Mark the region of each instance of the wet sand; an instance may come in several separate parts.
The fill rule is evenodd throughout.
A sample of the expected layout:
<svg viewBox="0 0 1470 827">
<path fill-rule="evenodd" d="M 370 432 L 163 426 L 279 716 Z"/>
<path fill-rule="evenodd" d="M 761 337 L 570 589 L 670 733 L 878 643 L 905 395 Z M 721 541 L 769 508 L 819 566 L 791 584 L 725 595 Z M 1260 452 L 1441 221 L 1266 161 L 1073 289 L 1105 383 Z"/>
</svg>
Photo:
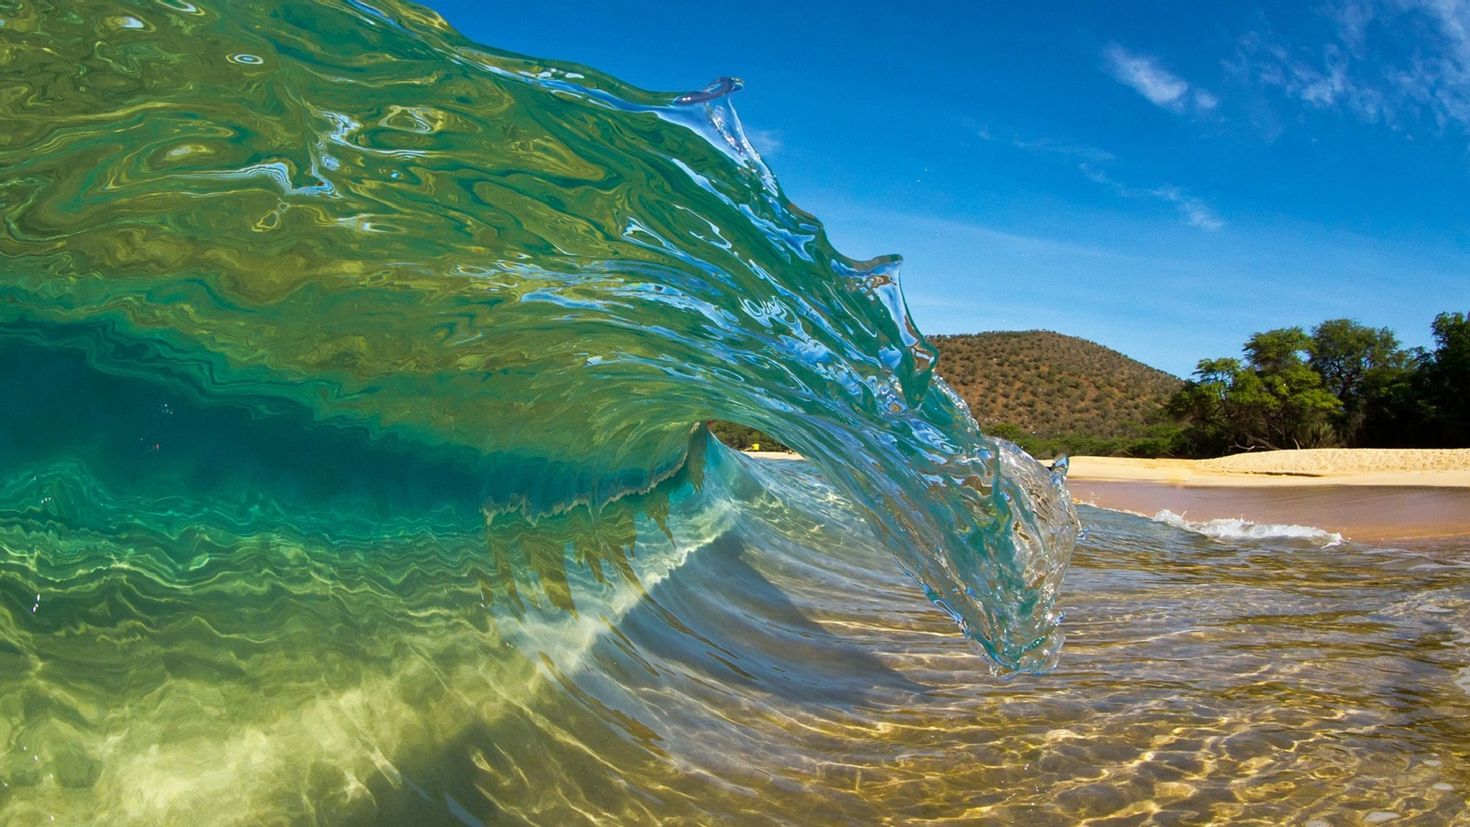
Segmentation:
<svg viewBox="0 0 1470 827">
<path fill-rule="evenodd" d="M 1151 516 L 1166 509 L 1193 521 L 1244 519 L 1252 522 L 1316 527 L 1361 541 L 1402 540 L 1470 536 L 1470 449 L 1310 449 L 1251 453 L 1206 460 L 1152 459 L 1078 456 L 1071 458 L 1067 485 L 1078 502 Z M 791 452 L 748 452 L 763 459 L 793 460 L 802 458 Z"/>
<path fill-rule="evenodd" d="M 1242 518 L 1256 523 L 1313 526 L 1359 541 L 1406 540 L 1470 535 L 1470 488 L 1354 485 L 1195 486 L 1154 482 L 1107 481 L 1079 479 L 1069 481 L 1070 492 L 1078 502 L 1151 516 L 1166 509 L 1193 521 Z"/>
<path fill-rule="evenodd" d="M 1241 518 L 1257 523 L 1314 526 L 1358 540 L 1421 539 L 1435 537 L 1470 536 L 1470 449 L 1314 449 L 1251 453 L 1206 460 L 1076 457 L 1071 460 L 1069 487 L 1077 501 L 1151 516 L 1166 509 L 1194 521 Z"/>
</svg>

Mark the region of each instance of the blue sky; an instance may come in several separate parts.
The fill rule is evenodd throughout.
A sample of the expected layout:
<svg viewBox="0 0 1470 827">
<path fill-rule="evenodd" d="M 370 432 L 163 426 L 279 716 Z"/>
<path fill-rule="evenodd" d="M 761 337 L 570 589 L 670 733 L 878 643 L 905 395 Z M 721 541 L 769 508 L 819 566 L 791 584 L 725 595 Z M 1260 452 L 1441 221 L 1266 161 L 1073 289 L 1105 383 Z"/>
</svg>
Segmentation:
<svg viewBox="0 0 1470 827">
<path fill-rule="evenodd" d="M 1430 345 L 1429 322 L 1438 311 L 1470 309 L 1470 0 L 1356 0 L 1262 5 L 1164 3 L 814 2 L 755 0 L 726 4 L 610 0 L 508 5 L 456 0 L 429 3 L 468 36 L 495 47 L 594 67 L 649 89 L 697 89 L 718 75 L 739 75 L 747 84 L 734 100 L 746 127 L 793 202 L 821 218 L 838 248 L 852 257 L 903 254 L 902 280 L 912 313 L 926 334 L 1044 328 L 1089 338 L 1181 376 L 1201 358 L 1234 354 L 1252 331 L 1344 317 L 1394 329 L 1407 345 Z"/>
</svg>

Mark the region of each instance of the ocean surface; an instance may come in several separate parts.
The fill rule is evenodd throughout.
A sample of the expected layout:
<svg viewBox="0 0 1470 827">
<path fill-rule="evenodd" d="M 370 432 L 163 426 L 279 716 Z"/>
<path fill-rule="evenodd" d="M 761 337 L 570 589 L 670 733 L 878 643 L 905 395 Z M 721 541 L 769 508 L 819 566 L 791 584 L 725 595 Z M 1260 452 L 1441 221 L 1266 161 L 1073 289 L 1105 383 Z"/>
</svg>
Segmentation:
<svg viewBox="0 0 1470 827">
<path fill-rule="evenodd" d="M 1085 526 L 1062 597 L 1068 642 L 1053 672 L 1001 680 L 901 571 L 860 514 L 809 463 L 754 460 L 711 444 L 694 479 L 682 474 L 661 494 L 608 507 L 600 537 L 632 544 L 641 588 L 611 589 L 572 615 L 526 604 L 537 623 L 499 624 L 491 607 L 495 567 L 479 534 L 407 529 L 386 561 L 376 540 L 231 535 L 226 527 L 145 529 L 91 501 L 87 525 L 66 512 L 78 495 L 53 486 L 26 512 L 7 491 L 0 576 L 0 822 L 129 823 L 633 824 L 946 823 L 1103 824 L 1465 822 L 1470 770 L 1470 540 L 1443 540 L 1396 547 L 1355 545 L 1291 527 L 1203 531 L 1084 505 Z M 536 526 L 540 538 L 587 537 L 575 516 Z M 191 552 L 164 577 L 164 548 Z"/>
<path fill-rule="evenodd" d="M 1463 816 L 1470 703 L 1470 582 L 1464 540 L 1358 545 L 1295 526 L 1239 532 L 1073 506 L 1061 475 L 978 430 L 961 400 L 933 373 L 935 353 L 908 319 L 893 258 L 854 262 L 830 247 L 818 221 L 788 203 L 730 107 L 734 78 L 668 94 L 634 89 L 591 69 L 509 54 L 463 40 L 430 11 L 404 3 L 0 2 L 0 784 L 0 824 L 249 824 L 906 823 L 1000 819 L 1029 823 L 1449 821 Z M 759 462 L 723 447 L 703 427 L 712 418 L 758 426 L 809 459 Z"/>
</svg>

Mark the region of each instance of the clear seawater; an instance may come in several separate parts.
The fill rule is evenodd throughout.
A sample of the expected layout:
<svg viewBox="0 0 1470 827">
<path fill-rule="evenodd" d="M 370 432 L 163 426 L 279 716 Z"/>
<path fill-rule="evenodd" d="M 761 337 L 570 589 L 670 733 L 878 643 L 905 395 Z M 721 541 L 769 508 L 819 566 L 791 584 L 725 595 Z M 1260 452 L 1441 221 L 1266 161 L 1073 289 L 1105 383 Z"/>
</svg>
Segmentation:
<svg viewBox="0 0 1470 827">
<path fill-rule="evenodd" d="M 907 318 L 894 259 L 854 262 L 831 248 L 818 221 L 788 203 L 730 108 L 737 81 L 666 94 L 634 89 L 589 69 L 507 54 L 463 40 L 428 10 L 400 2 L 0 2 L 0 824 L 127 824 L 1036 823 L 1452 821 L 1463 816 L 1470 699 L 1470 578 L 1463 539 L 1394 548 L 1325 542 L 1309 532 L 1226 536 L 1071 504 L 1061 478 L 1004 442 L 987 438 L 933 370 L 935 353 Z M 700 424 L 716 417 L 767 429 L 810 461 L 755 461 L 714 442 Z"/>
<path fill-rule="evenodd" d="M 1361 823 L 1393 815 L 1406 824 L 1463 823 L 1470 773 L 1470 548 L 1466 539 L 1374 547 L 1296 537 L 1219 538 L 1129 514 L 1082 507 L 1085 526 L 1063 597 L 1068 644 L 1052 673 L 1005 680 L 988 675 L 981 654 L 960 641 L 947 615 L 922 599 L 856 510 L 807 462 L 758 461 L 712 446 L 697 480 L 679 479 L 669 500 L 647 499 L 605 512 L 608 542 L 635 543 L 642 588 L 588 597 L 577 615 L 526 606 L 539 623 L 498 627 L 487 604 L 496 572 L 473 531 L 454 544 L 425 528 L 406 528 L 399 544 L 425 553 L 386 566 L 366 544 L 288 536 L 239 538 L 211 529 L 211 550 L 166 579 L 124 549 L 177 544 L 167 535 L 95 524 L 79 536 L 76 554 L 57 554 L 63 519 L 5 514 L 0 669 L 0 812 L 7 823 L 70 823 L 575 824 L 1004 823 L 1037 824 Z M 539 524 L 540 537 L 586 536 L 576 520 Z"/>
</svg>

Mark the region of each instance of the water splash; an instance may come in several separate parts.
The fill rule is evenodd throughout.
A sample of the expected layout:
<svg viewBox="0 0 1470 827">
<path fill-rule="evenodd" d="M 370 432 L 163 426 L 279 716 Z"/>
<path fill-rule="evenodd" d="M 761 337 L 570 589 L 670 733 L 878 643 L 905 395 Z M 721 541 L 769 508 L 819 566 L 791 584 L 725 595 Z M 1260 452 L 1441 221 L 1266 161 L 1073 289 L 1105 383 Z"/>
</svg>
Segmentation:
<svg viewBox="0 0 1470 827">
<path fill-rule="evenodd" d="M 1158 512 L 1152 517 L 1154 521 L 1200 534 L 1219 541 L 1242 540 L 1258 540 L 1272 538 L 1299 539 L 1323 546 L 1333 546 L 1341 544 L 1344 539 L 1341 534 L 1309 525 L 1259 523 L 1240 518 L 1219 518 L 1201 521 L 1190 520 L 1185 516 L 1166 509 Z"/>
</svg>

